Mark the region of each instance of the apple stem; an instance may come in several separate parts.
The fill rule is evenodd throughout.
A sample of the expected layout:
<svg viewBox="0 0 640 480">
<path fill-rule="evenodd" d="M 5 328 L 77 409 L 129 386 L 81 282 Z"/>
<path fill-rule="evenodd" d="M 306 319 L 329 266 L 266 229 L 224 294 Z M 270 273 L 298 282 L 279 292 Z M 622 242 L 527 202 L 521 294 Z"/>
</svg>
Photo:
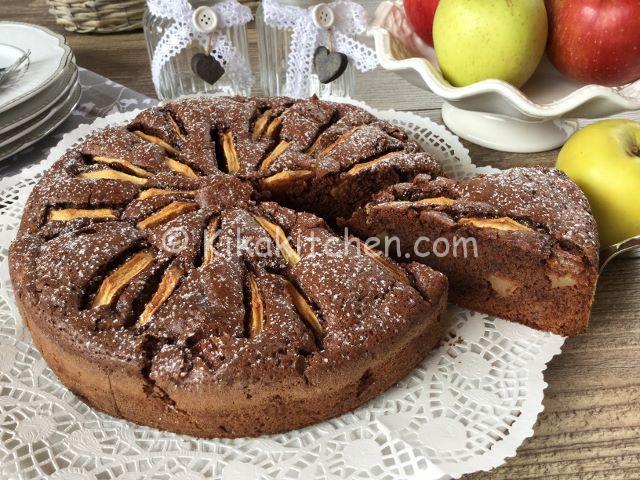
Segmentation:
<svg viewBox="0 0 640 480">
<path fill-rule="evenodd" d="M 633 145 L 630 150 L 631 155 L 637 156 L 640 157 L 640 146 L 636 145 Z"/>
</svg>

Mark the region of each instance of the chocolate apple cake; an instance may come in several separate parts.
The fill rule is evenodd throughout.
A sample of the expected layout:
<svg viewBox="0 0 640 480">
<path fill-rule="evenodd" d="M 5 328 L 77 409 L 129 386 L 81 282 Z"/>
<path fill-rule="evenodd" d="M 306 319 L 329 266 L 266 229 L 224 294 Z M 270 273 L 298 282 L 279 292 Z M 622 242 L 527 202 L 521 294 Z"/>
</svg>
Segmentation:
<svg viewBox="0 0 640 480">
<path fill-rule="evenodd" d="M 20 312 L 44 358 L 64 384 L 93 407 L 140 424 L 203 437 L 251 436 L 287 431 L 347 412 L 386 390 L 415 367 L 438 342 L 441 335 L 440 315 L 446 306 L 447 281 L 443 275 L 419 263 L 396 264 L 352 238 L 339 237 L 317 216 L 273 203 L 269 198 L 285 199 L 283 185 L 308 183 L 309 189 L 295 188 L 287 205 L 317 203 L 319 212 L 343 212 L 329 201 L 330 190 L 352 180 L 342 175 L 355 165 L 395 148 L 404 159 L 384 160 L 361 169 L 382 184 L 398 181 L 409 171 L 438 172 L 440 167 L 397 130 L 356 108 L 316 101 L 220 99 L 178 102 L 143 112 L 128 126 L 97 131 L 58 160 L 36 186 L 27 203 L 18 235 L 10 250 L 11 275 Z M 369 130 L 356 141 L 367 153 L 348 163 L 345 153 L 328 153 L 307 179 L 272 180 L 279 172 L 296 172 L 312 144 L 329 152 L 339 136 L 359 125 Z M 357 197 L 366 201 L 375 184 L 364 181 Z M 289 142 L 281 160 L 273 152 L 284 142 Z"/>
<path fill-rule="evenodd" d="M 376 195 L 373 201 L 360 208 L 348 220 L 341 222 L 358 235 L 387 238 L 389 253 L 397 252 L 403 257 L 422 262 L 445 274 L 450 281 L 450 300 L 466 307 L 523 323 L 531 327 L 564 335 L 574 335 L 584 331 L 587 326 L 597 278 L 598 256 L 597 229 L 585 196 L 569 178 L 558 170 L 550 168 L 514 168 L 500 173 L 457 182 L 449 179 L 418 175 L 411 182 L 394 185 Z M 391 244 L 391 235 L 397 243 L 395 250 Z"/>
<path fill-rule="evenodd" d="M 595 226 L 584 198 L 571 182 L 554 170 L 513 170 L 502 175 L 458 182 L 444 178 L 441 166 L 402 131 L 356 107 L 311 99 L 193 98 L 145 110 L 127 125 L 99 130 L 63 155 L 43 176 L 28 200 L 18 234 L 10 250 L 10 271 L 20 312 L 44 358 L 65 385 L 97 409 L 144 425 L 204 437 L 238 437 L 283 432 L 345 413 L 384 391 L 414 368 L 439 341 L 442 329 L 439 318 L 446 305 L 448 279 L 433 266 L 450 276 L 453 299 L 461 304 L 557 333 L 574 334 L 584 329 L 593 293 L 597 245 Z M 358 238 L 339 235 L 332 230 L 340 220 L 362 236 L 394 234 L 407 244 L 419 234 L 432 236 L 471 233 L 477 236 L 481 256 L 476 260 L 390 260 Z"/>
</svg>

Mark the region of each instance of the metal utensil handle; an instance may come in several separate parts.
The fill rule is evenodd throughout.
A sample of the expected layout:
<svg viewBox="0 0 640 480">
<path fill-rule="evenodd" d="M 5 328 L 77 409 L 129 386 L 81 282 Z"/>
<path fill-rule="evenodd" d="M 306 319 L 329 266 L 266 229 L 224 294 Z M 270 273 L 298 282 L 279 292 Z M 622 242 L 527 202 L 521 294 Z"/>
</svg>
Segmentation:
<svg viewBox="0 0 640 480">
<path fill-rule="evenodd" d="M 28 50 L 11 65 L 0 70 L 0 80 L 4 78 L 18 69 L 26 61 L 27 61 L 32 51 Z"/>
<path fill-rule="evenodd" d="M 602 272 L 609 262 L 618 256 L 637 248 L 640 248 L 640 236 L 636 236 L 609 247 L 602 250 L 600 256 L 600 274 Z"/>
</svg>

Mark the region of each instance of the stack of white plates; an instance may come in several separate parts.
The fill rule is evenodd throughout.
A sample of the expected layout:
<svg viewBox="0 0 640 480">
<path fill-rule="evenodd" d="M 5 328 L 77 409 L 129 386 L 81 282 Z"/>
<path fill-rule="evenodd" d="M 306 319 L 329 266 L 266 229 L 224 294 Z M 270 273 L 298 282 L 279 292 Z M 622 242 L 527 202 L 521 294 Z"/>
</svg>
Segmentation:
<svg viewBox="0 0 640 480">
<path fill-rule="evenodd" d="M 24 149 L 46 136 L 69 116 L 79 101 L 81 90 L 78 80 L 78 71 L 73 54 L 63 37 L 39 26 L 15 22 L 0 22 L 0 67 L 9 65 L 27 51 L 31 52 L 28 61 L 22 67 L 0 83 L 0 160 L 7 158 Z"/>
</svg>

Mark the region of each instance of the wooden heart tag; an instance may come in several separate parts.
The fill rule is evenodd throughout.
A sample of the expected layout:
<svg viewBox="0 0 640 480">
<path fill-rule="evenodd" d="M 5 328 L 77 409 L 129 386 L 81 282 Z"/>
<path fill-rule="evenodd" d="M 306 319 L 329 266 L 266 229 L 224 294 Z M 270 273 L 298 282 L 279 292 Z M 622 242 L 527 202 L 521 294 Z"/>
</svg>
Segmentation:
<svg viewBox="0 0 640 480">
<path fill-rule="evenodd" d="M 191 67 L 193 72 L 204 81 L 212 85 L 216 83 L 221 76 L 225 73 L 224 67 L 213 57 L 204 53 L 195 53 L 191 60 Z"/>
<path fill-rule="evenodd" d="M 348 58 L 345 54 L 338 52 L 332 52 L 323 46 L 317 48 L 314 54 L 314 62 L 315 72 L 318 77 L 320 82 L 324 84 L 330 83 L 340 77 L 346 69 L 348 65 Z"/>
</svg>

